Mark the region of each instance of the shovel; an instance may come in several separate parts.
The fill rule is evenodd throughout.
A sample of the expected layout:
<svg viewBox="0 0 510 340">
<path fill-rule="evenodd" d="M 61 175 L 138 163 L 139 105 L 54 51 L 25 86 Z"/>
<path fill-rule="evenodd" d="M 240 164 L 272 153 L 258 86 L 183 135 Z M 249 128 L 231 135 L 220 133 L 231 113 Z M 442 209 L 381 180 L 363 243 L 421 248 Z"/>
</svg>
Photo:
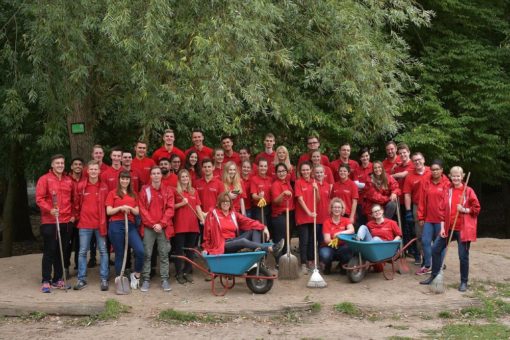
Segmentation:
<svg viewBox="0 0 510 340">
<path fill-rule="evenodd" d="M 398 263 L 399 263 L 398 268 L 397 270 L 399 274 L 405 274 L 409 273 L 410 270 L 405 256 L 405 251 L 403 251 L 403 233 L 401 220 L 400 209 L 400 201 L 398 201 L 397 204 L 397 210 L 396 208 L 398 224 L 400 229 L 402 233 L 401 245 L 400 246 L 401 256 Z"/>
<path fill-rule="evenodd" d="M 127 212 L 124 213 L 125 227 L 125 240 L 123 262 L 120 275 L 115 278 L 116 294 L 121 295 L 126 295 L 131 292 L 130 285 L 128 278 L 124 276 L 125 267 L 127 258 L 128 240 L 128 219 Z"/>
<path fill-rule="evenodd" d="M 290 249 L 290 232 L 289 209 L 289 203 L 287 199 L 286 216 L 286 234 L 287 254 L 280 256 L 278 265 L 279 269 L 278 276 L 279 279 L 288 279 L 290 280 L 298 278 L 298 261 L 295 255 L 291 254 Z"/>
</svg>

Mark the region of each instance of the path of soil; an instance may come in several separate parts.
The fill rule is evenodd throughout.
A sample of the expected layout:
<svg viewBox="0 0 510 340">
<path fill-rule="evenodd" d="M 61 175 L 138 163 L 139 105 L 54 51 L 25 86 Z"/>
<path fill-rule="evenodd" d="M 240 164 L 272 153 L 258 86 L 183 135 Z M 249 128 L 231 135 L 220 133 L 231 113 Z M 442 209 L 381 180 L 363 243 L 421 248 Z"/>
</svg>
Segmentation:
<svg viewBox="0 0 510 340">
<path fill-rule="evenodd" d="M 127 296 L 114 295 L 113 286 L 109 292 L 100 292 L 96 268 L 89 271 L 89 286 L 81 291 L 56 291 L 51 294 L 39 293 L 40 268 L 41 254 L 0 259 L 2 271 L 0 306 L 17 304 L 21 306 L 62 303 L 86 306 L 112 298 L 132 307 L 131 312 L 114 321 L 102 322 L 88 327 L 80 326 L 68 322 L 69 317 L 50 316 L 39 322 L 5 318 L 0 321 L 0 338 L 10 339 L 15 338 L 35 339 L 52 338 L 83 338 L 101 336 L 108 339 L 160 338 L 171 335 L 186 338 L 198 337 L 217 338 L 337 338 L 341 337 L 370 339 L 379 339 L 394 336 L 421 337 L 423 329 L 438 329 L 446 322 L 436 317 L 440 311 L 456 309 L 479 302 L 468 293 L 463 294 L 451 287 L 442 295 L 431 294 L 426 287 L 418 285 L 418 281 L 423 278 L 413 274 L 397 275 L 393 281 L 386 281 L 380 273 L 371 273 L 359 284 L 350 284 L 345 276 L 337 274 L 324 276 L 329 286 L 324 289 L 310 289 L 305 287 L 309 277 L 304 276 L 295 281 L 276 280 L 272 290 L 264 295 L 252 295 L 244 282 L 240 282 L 224 297 L 211 296 L 209 283 L 204 282 L 200 274 L 195 274 L 195 284 L 179 285 L 172 280 L 172 293 L 164 293 L 159 287 L 159 280 L 153 278 L 151 290 L 147 293 L 136 291 Z M 471 247 L 470 280 L 510 282 L 510 240 L 481 239 Z M 173 325 L 155 321 L 159 312 L 171 308 L 181 311 L 193 311 L 230 314 L 233 318 L 226 323 Z M 452 244 L 446 261 L 448 267 L 445 273 L 445 280 L 449 285 L 458 284 L 458 263 L 456 245 Z M 372 317 L 362 319 L 348 317 L 333 311 L 333 305 L 346 301 L 354 303 Z M 293 308 L 299 312 L 306 303 L 319 303 L 323 306 L 319 313 L 294 313 Z M 510 324 L 510 320 L 502 321 Z"/>
</svg>

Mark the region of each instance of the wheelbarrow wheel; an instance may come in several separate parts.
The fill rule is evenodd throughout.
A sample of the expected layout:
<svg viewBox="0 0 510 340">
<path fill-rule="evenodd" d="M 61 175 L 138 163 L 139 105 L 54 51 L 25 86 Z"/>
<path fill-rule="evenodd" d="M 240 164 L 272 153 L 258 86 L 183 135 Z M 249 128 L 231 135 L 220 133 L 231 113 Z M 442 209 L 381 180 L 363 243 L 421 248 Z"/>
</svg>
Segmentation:
<svg viewBox="0 0 510 340">
<path fill-rule="evenodd" d="M 360 268 L 347 271 L 347 275 L 349 279 L 352 283 L 358 283 L 362 281 L 366 274 L 367 269 L 363 267 Z M 355 267 L 362 266 L 363 264 L 362 258 L 360 263 L 360 258 L 357 254 L 350 259 L 348 263 L 348 267 Z"/>
<path fill-rule="evenodd" d="M 264 294 L 268 292 L 272 288 L 273 284 L 273 280 L 269 279 L 246 278 L 246 282 L 248 287 L 253 293 L 258 294 Z M 260 267 L 258 275 L 261 276 L 271 276 L 270 272 L 264 267 Z M 253 275 L 257 275 L 257 269 L 256 267 L 249 270 L 247 274 L 250 276 Z"/>
</svg>

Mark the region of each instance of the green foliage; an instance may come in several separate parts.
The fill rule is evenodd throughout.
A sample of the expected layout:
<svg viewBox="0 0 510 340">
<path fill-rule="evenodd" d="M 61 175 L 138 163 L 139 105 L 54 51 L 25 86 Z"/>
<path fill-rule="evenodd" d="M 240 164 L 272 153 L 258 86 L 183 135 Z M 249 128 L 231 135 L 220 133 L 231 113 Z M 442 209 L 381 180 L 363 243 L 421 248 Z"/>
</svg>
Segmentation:
<svg viewBox="0 0 510 340">
<path fill-rule="evenodd" d="M 360 317 L 364 314 L 363 313 L 357 306 L 350 302 L 343 302 L 333 306 L 334 310 L 352 317 Z"/>
<path fill-rule="evenodd" d="M 510 328 L 502 324 L 496 324 L 485 324 L 481 325 L 471 324 L 452 324 L 444 326 L 439 332 L 435 332 L 435 336 L 446 339 L 466 339 L 471 338 L 488 339 L 505 339 L 510 337 Z"/>
<path fill-rule="evenodd" d="M 161 311 L 158 317 L 158 320 L 171 323 L 189 323 L 193 322 L 212 323 L 216 323 L 224 321 L 224 319 L 220 317 L 209 314 L 200 314 L 191 312 L 187 312 L 177 311 L 173 309 Z"/>
</svg>

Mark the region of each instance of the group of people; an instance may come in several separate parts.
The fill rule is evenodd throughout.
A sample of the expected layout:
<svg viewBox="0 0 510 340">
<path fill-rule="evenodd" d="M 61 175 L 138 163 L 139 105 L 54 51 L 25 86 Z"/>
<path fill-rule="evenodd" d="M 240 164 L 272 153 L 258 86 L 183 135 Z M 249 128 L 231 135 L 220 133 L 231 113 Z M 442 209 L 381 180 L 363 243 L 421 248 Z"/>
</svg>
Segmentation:
<svg viewBox="0 0 510 340">
<path fill-rule="evenodd" d="M 248 249 L 262 249 L 272 253 L 277 260 L 288 245 L 284 242 L 287 224 L 299 235 L 299 254 L 302 274 L 306 275 L 313 269 L 315 236 L 319 246 L 319 261 L 324 274 L 331 272 L 333 261 L 339 261 L 340 265 L 347 263 L 352 255 L 349 247 L 341 242 L 330 242 L 342 234 L 357 234 L 356 239 L 373 242 L 401 239 L 406 242 L 417 236 L 419 241 L 408 249 L 414 257 L 418 275 L 431 274 L 422 284 L 430 284 L 441 268 L 443 253 L 449 233 L 458 241 L 461 278 L 460 291 L 467 290 L 470 242 L 476 240 L 476 220 L 481 208 L 474 191 L 463 184 L 464 172 L 459 166 L 451 167 L 449 180 L 443 173 L 443 163 L 436 159 L 428 167 L 421 152 L 411 153 L 407 144 L 390 141 L 385 146 L 387 158 L 372 162 L 369 148 L 361 149 L 358 161 L 351 159 L 351 146 L 347 143 L 340 145 L 338 158 L 332 161 L 320 151 L 320 139 L 316 136 L 307 137 L 308 151 L 299 157 L 297 165 L 293 165 L 286 146 L 276 146 L 276 137 L 270 133 L 264 137 L 264 150 L 253 157 L 248 146 L 234 151 L 234 139 L 230 136 L 221 137 L 221 147 L 212 149 L 204 145 L 204 133 L 198 129 L 191 132 L 192 146 L 184 152 L 174 145 L 175 135 L 171 129 L 163 133 L 163 145 L 147 157 L 148 144 L 139 140 L 132 151 L 113 147 L 110 152 L 111 165 L 104 164 L 104 149 L 99 144 L 93 147 L 90 161 L 85 165 L 83 159 L 76 158 L 71 161 L 70 171 L 66 174 L 64 156 L 56 155 L 51 158 L 51 169 L 37 181 L 36 201 L 41 211 L 41 233 L 44 243 L 41 292 L 50 293 L 52 288 L 67 288 L 63 278 L 68 271 L 73 243 L 78 272 L 74 289 L 79 290 L 87 286 L 87 255 L 90 250 L 90 261 L 95 260 L 95 249 L 89 250 L 92 244 L 100 250 L 100 290 L 108 290 L 110 247 L 115 251 L 115 273 L 120 274 L 125 246 L 134 254 L 134 267 L 130 275 L 131 287 L 146 292 L 150 289 L 151 272 L 158 256 L 162 290 L 171 291 L 169 276 L 169 254 L 191 257 L 189 249 L 199 247 L 206 254 L 219 254 Z M 176 281 L 182 284 L 193 282 L 192 268 L 189 262 L 174 258 Z M 62 265 L 56 230 L 57 222 L 64 247 L 64 261 Z M 128 243 L 124 240 L 127 225 Z"/>
</svg>

